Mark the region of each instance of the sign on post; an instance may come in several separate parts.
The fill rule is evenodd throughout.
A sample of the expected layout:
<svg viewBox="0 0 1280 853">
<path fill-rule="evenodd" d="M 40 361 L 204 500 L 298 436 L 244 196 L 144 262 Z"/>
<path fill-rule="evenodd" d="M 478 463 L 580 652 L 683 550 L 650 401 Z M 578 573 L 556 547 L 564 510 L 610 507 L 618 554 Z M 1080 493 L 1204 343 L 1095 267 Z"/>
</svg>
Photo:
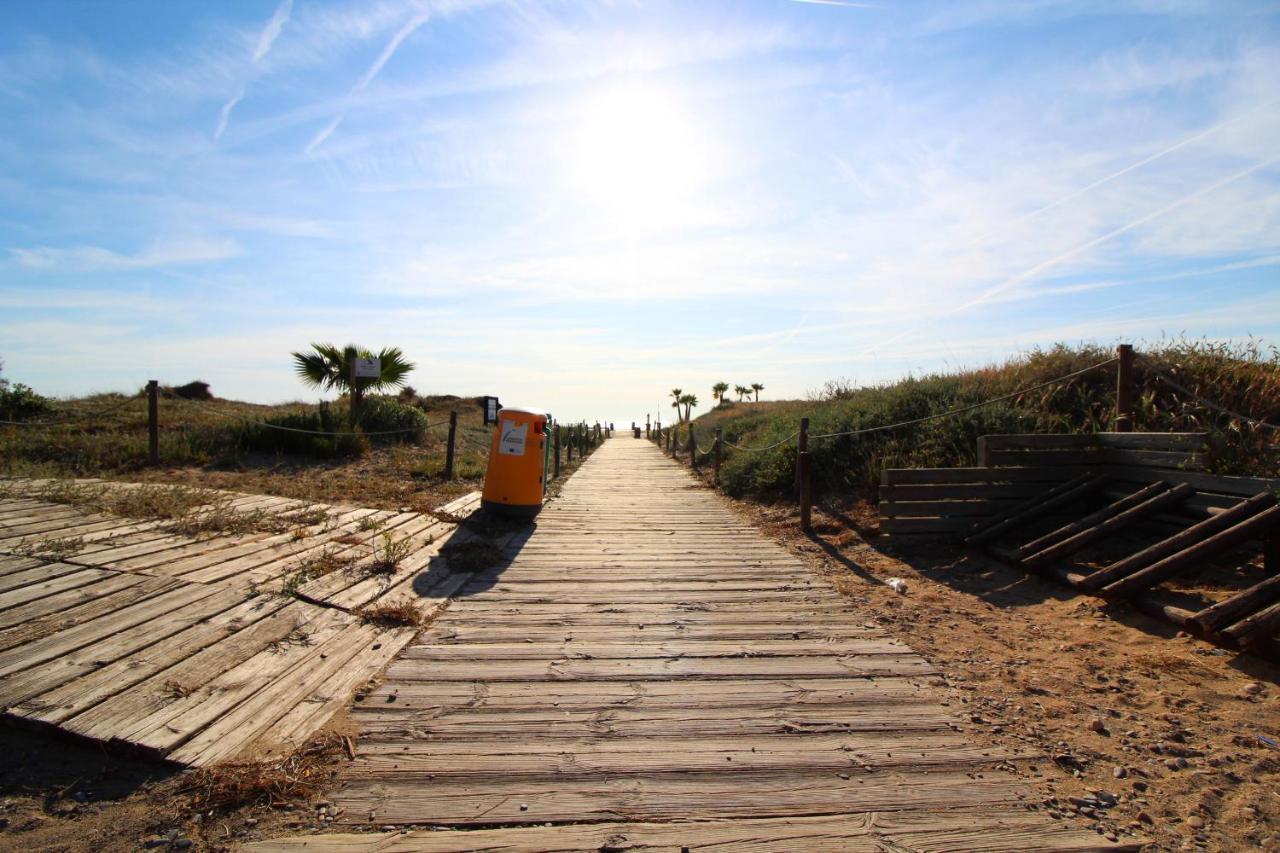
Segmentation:
<svg viewBox="0 0 1280 853">
<path fill-rule="evenodd" d="M 483 398 L 484 404 L 484 425 L 491 425 L 496 424 L 498 420 L 498 412 L 501 407 L 498 396 L 487 396 Z"/>
<path fill-rule="evenodd" d="M 380 377 L 380 359 L 376 357 L 365 358 L 358 356 L 355 360 L 355 379 L 366 378 L 376 379 Z"/>
</svg>

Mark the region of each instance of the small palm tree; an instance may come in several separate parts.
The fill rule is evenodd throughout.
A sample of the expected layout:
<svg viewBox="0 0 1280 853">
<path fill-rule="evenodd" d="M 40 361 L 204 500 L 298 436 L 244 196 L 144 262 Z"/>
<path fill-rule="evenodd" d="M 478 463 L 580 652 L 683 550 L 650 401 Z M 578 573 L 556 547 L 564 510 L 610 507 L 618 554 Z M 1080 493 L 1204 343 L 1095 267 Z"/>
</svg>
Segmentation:
<svg viewBox="0 0 1280 853">
<path fill-rule="evenodd" d="M 754 390 L 755 398 L 755 402 L 759 402 L 759 392 L 764 390 L 765 386 L 760 383 L 752 383 L 750 387 L 753 392 Z"/>
<path fill-rule="evenodd" d="M 677 410 L 678 423 L 680 419 L 681 404 L 682 406 L 681 398 L 684 392 L 679 388 L 673 388 L 670 393 L 670 395 L 673 399 L 671 406 Z"/>
<path fill-rule="evenodd" d="M 729 387 L 728 383 L 724 382 L 718 382 L 714 384 L 712 389 L 713 393 L 712 395 L 715 400 L 723 402 Z"/>
<path fill-rule="evenodd" d="M 304 383 L 323 390 L 337 389 L 351 393 L 351 416 L 352 422 L 367 389 L 377 390 L 404 385 L 407 374 L 415 368 L 414 364 L 407 361 L 399 347 L 382 348 L 377 354 L 351 343 L 341 349 L 332 344 L 313 343 L 311 352 L 293 352 L 295 371 Z M 380 360 L 380 373 L 378 377 L 363 377 L 353 382 L 353 364 L 357 358 L 376 358 Z"/>
<path fill-rule="evenodd" d="M 742 385 L 735 385 L 734 390 L 738 396 L 738 400 L 742 401 L 743 397 L 749 393 L 751 389 Z"/>
<path fill-rule="evenodd" d="M 698 404 L 697 396 L 692 394 L 682 395 L 678 402 L 685 406 L 684 417 L 685 420 L 691 420 L 691 409 Z"/>
</svg>

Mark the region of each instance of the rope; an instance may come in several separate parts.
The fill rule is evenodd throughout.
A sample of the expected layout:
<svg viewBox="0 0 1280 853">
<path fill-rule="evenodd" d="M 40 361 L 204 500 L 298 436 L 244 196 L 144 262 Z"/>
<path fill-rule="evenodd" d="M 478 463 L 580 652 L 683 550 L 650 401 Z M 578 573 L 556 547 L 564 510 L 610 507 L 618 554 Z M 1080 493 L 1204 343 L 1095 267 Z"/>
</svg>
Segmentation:
<svg viewBox="0 0 1280 853">
<path fill-rule="evenodd" d="M 166 397 L 204 409 L 218 416 L 231 420 L 235 420 L 273 430 L 302 434 L 334 437 L 339 436 L 352 436 L 356 435 L 373 436 L 413 433 L 429 430 L 431 426 L 429 422 L 421 428 L 412 428 L 366 432 L 309 430 L 268 423 L 248 416 L 224 412 L 194 400 L 183 398 L 162 389 Z"/>
<path fill-rule="evenodd" d="M 766 446 L 754 448 L 743 447 L 723 439 L 724 445 L 740 451 L 749 452 L 763 452 L 780 446 L 789 442 L 799 436 L 798 430 L 782 440 Z"/>
<path fill-rule="evenodd" d="M 1106 366 L 1119 360 L 1115 356 L 1107 360 L 1046 382 L 978 403 L 915 419 L 892 424 L 834 433 L 810 435 L 809 440 L 858 435 L 895 429 L 958 415 L 1000 402 L 1073 379 L 1081 375 Z"/>
<path fill-rule="evenodd" d="M 1257 427 L 1280 432 L 1280 425 L 1273 424 L 1238 413 L 1203 397 L 1175 381 L 1162 370 L 1148 359 L 1139 355 L 1139 357 L 1155 375 L 1157 379 L 1166 383 L 1176 390 L 1190 397 L 1197 402 L 1211 409 Z"/>
<path fill-rule="evenodd" d="M 114 411 L 118 411 L 133 402 L 137 402 L 139 397 L 127 397 L 113 406 L 109 406 L 78 418 L 70 418 L 63 420 L 0 420 L 0 424 L 4 424 L 10 427 L 64 427 L 68 424 L 78 424 L 101 415 L 108 415 Z"/>
</svg>

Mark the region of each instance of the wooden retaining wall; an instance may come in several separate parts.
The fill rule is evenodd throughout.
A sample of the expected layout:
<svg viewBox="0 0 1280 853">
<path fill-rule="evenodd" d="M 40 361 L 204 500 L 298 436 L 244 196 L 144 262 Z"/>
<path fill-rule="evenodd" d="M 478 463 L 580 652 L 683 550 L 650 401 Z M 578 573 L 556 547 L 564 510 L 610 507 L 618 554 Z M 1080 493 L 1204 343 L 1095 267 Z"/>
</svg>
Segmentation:
<svg viewBox="0 0 1280 853">
<path fill-rule="evenodd" d="M 1110 479 L 1106 494 L 1116 496 L 1153 482 L 1190 483 L 1197 493 L 1180 507 L 1183 512 L 1210 514 L 1263 491 L 1280 489 L 1279 479 L 1222 476 L 1204 473 L 1209 448 L 1207 433 L 1096 433 L 1049 435 L 989 435 L 978 438 L 979 467 L 931 469 L 885 469 L 880 490 L 881 532 L 891 534 L 964 534 L 1021 503 L 1083 473 L 1106 474 Z"/>
</svg>

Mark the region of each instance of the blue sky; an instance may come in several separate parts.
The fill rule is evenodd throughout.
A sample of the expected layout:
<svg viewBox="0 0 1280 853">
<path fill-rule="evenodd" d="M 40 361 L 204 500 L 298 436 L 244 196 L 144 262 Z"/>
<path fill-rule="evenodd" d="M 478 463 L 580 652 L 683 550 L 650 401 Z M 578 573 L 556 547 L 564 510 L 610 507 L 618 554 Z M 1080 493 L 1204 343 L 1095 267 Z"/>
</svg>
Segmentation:
<svg viewBox="0 0 1280 853">
<path fill-rule="evenodd" d="M 705 409 L 713 382 L 765 383 L 765 397 L 798 397 L 836 376 L 867 384 L 915 372 L 982 364 L 1038 344 L 1190 337 L 1280 339 L 1280 15 L 1275 4 L 1214 2 L 918 2 L 432 0 L 90 3 L 4 3 L 0 17 L 0 343 L 6 376 L 58 395 L 205 378 L 220 396 L 266 401 L 313 397 L 292 375 L 288 354 L 313 340 L 401 346 L 419 366 L 410 381 L 422 393 L 494 394 L 570 417 L 644 419 L 674 385 L 698 393 Z"/>
</svg>

